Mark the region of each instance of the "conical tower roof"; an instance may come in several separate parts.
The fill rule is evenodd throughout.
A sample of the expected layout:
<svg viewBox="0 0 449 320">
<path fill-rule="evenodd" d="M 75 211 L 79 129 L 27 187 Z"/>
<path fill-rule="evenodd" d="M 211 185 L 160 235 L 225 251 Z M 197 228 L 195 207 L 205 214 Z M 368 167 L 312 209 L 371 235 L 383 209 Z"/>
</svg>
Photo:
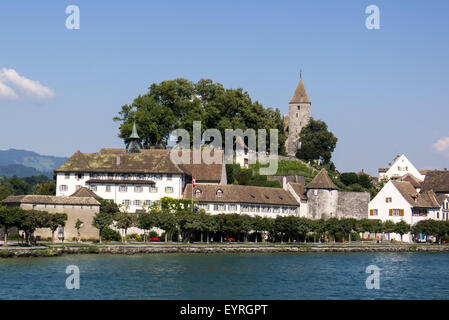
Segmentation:
<svg viewBox="0 0 449 320">
<path fill-rule="evenodd" d="M 140 139 L 140 137 L 139 137 L 137 132 L 136 125 L 135 121 L 134 120 L 133 126 L 132 133 L 130 137 L 128 138 L 133 139 Z"/>
<path fill-rule="evenodd" d="M 338 190 L 338 188 L 332 181 L 328 175 L 327 171 L 323 168 L 313 180 L 308 184 L 307 183 L 306 189 L 321 189 L 334 190 Z"/>
<path fill-rule="evenodd" d="M 301 79 L 296 89 L 292 98 L 289 103 L 311 103 L 311 102 L 308 97 L 303 83 L 302 79 Z"/>
</svg>

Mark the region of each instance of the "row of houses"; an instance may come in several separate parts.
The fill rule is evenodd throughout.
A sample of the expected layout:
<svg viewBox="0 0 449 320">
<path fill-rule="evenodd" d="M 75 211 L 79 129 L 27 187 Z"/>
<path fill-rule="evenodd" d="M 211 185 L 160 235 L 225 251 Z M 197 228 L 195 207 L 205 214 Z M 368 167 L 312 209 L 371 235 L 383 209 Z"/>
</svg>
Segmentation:
<svg viewBox="0 0 449 320">
<path fill-rule="evenodd" d="M 441 170 L 419 170 L 407 159 L 405 155 L 398 155 L 388 168 L 383 168 L 379 169 L 379 180 L 387 181 L 383 187 L 375 197 L 370 201 L 368 216 L 371 219 L 379 219 L 383 221 L 389 220 L 395 222 L 404 221 L 411 225 L 423 220 L 429 219 L 446 221 L 449 220 L 449 172 L 447 169 Z M 409 233 L 402 239 L 409 242 L 413 241 L 411 233 Z M 392 234 L 392 238 L 396 240 L 400 240 L 400 235 L 396 234 Z"/>
</svg>

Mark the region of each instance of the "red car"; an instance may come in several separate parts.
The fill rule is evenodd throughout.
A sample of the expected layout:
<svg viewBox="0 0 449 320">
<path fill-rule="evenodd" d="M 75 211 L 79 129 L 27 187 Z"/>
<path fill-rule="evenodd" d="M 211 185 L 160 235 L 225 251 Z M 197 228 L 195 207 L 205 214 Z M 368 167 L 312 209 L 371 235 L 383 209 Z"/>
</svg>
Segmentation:
<svg viewBox="0 0 449 320">
<path fill-rule="evenodd" d="M 235 239 L 231 237 L 227 240 L 230 242 L 235 242 Z"/>
<path fill-rule="evenodd" d="M 149 241 L 160 241 L 160 238 L 156 237 L 152 237 L 154 238 L 149 238 Z"/>
</svg>

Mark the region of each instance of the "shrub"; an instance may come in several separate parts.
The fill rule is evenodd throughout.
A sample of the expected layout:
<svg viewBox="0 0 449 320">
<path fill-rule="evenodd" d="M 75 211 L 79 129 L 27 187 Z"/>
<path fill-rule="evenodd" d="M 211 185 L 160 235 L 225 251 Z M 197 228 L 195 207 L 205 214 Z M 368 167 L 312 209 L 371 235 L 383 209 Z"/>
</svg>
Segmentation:
<svg viewBox="0 0 449 320">
<path fill-rule="evenodd" d="M 116 231 L 109 228 L 107 228 L 102 231 L 102 238 L 103 240 L 112 241 L 121 241 L 121 235 Z"/>
</svg>

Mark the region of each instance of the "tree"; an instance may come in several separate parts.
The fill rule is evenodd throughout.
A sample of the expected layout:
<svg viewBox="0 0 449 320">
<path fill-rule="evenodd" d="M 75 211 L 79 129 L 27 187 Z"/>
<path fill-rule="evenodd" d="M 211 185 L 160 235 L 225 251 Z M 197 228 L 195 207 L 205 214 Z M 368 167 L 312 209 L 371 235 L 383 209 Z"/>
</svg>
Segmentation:
<svg viewBox="0 0 449 320">
<path fill-rule="evenodd" d="M 401 238 L 401 242 L 402 242 L 402 238 L 404 234 L 408 233 L 410 230 L 411 229 L 409 224 L 402 220 L 401 221 L 395 224 L 395 231 L 393 232 L 400 234 Z"/>
<path fill-rule="evenodd" d="M 25 240 L 28 244 L 31 235 L 33 235 L 34 231 L 38 228 L 48 228 L 50 224 L 51 217 L 49 213 L 45 211 L 31 210 L 25 210 L 23 217 L 20 221 L 18 229 L 25 231 Z"/>
<path fill-rule="evenodd" d="M 296 219 L 296 233 L 304 239 L 304 242 L 308 241 L 307 240 L 307 235 L 311 230 L 312 232 L 312 225 L 310 220 L 306 218 L 301 217 Z"/>
<path fill-rule="evenodd" d="M 338 218 L 331 218 L 326 221 L 326 228 L 329 233 L 332 237 L 334 241 L 335 243 L 336 241 L 336 234 L 342 232 L 344 232 L 343 231 L 342 227 Z"/>
<path fill-rule="evenodd" d="M 340 221 L 340 225 L 343 232 L 347 235 L 348 235 L 348 241 L 350 242 L 352 241 L 351 236 L 352 231 L 356 225 L 356 219 L 352 218 L 341 218 Z"/>
<path fill-rule="evenodd" d="M 114 216 L 111 214 L 100 210 L 93 218 L 92 225 L 99 230 L 99 242 L 102 243 L 102 239 L 104 231 L 109 228 L 109 227 L 113 222 Z"/>
<path fill-rule="evenodd" d="M 370 176 L 364 173 L 361 173 L 358 177 L 358 184 L 360 184 L 363 188 L 367 189 L 371 189 L 373 187 L 372 182 Z"/>
<path fill-rule="evenodd" d="M 155 215 L 145 211 L 137 216 L 137 225 L 140 229 L 144 230 L 144 240 L 146 243 L 146 231 L 148 231 L 157 225 L 157 223 Z"/>
<path fill-rule="evenodd" d="M 383 225 L 383 230 L 387 235 L 388 233 L 388 241 L 390 241 L 390 234 L 395 231 L 395 223 L 392 221 L 391 220 L 387 220 Z"/>
<path fill-rule="evenodd" d="M 20 226 L 20 224 L 23 218 L 25 213 L 23 209 L 19 207 L 0 207 L 0 227 L 4 227 L 4 239 L 3 246 L 7 246 L 8 230 L 8 229 L 12 227 L 16 227 Z"/>
<path fill-rule="evenodd" d="M 300 159 L 307 161 L 318 160 L 322 160 L 325 164 L 330 162 L 335 147 L 338 140 L 332 132 L 328 131 L 327 124 L 323 121 L 311 118 L 309 124 L 304 127 L 301 131 L 300 136 L 301 147 L 298 151 L 296 156 Z"/>
<path fill-rule="evenodd" d="M 51 180 L 48 180 L 34 186 L 33 189 L 33 193 L 37 195 L 55 195 L 56 193 L 56 186 L 55 182 Z"/>
<path fill-rule="evenodd" d="M 357 174 L 353 172 L 345 172 L 340 175 L 340 181 L 346 185 L 348 186 L 354 184 L 359 183 L 359 178 Z"/>
<path fill-rule="evenodd" d="M 381 220 L 377 219 L 373 220 L 370 220 L 371 224 L 370 231 L 374 233 L 375 237 L 376 240 L 377 238 L 377 233 L 381 233 L 383 230 L 383 224 Z"/>
<path fill-rule="evenodd" d="M 79 219 L 78 218 L 75 224 L 75 227 L 77 230 L 78 237 L 77 242 L 80 242 L 81 241 L 80 228 L 83 226 L 84 222 Z"/>
<path fill-rule="evenodd" d="M 116 222 L 116 227 L 120 229 L 124 230 L 124 237 L 123 239 L 124 243 L 127 243 L 127 230 L 131 227 L 135 225 L 135 216 L 125 211 L 121 211 L 117 212 L 114 219 Z"/>
<path fill-rule="evenodd" d="M 52 213 L 49 222 L 49 227 L 52 233 L 51 240 L 52 244 L 54 241 L 54 233 L 59 226 L 60 226 L 64 227 L 68 217 L 66 213 L 54 213 L 53 215 Z"/>
<path fill-rule="evenodd" d="M 311 226 L 314 233 L 318 235 L 318 240 L 319 242 L 322 238 L 324 242 L 324 240 L 326 231 L 326 222 L 322 219 L 318 219 L 320 220 L 312 220 Z"/>
<path fill-rule="evenodd" d="M 163 210 L 153 209 L 150 214 L 154 214 L 156 219 L 157 227 L 165 231 L 165 242 L 169 241 L 168 240 L 168 234 L 172 235 L 176 230 L 177 221 L 175 215 L 168 210 Z"/>
<path fill-rule="evenodd" d="M 178 128 L 187 130 L 193 139 L 192 130 L 193 121 L 202 121 L 202 132 L 207 129 L 214 128 L 220 130 L 225 143 L 225 129 L 278 129 L 279 153 L 285 153 L 285 138 L 283 123 L 279 109 L 264 108 L 259 102 L 253 102 L 248 93 L 240 89 L 226 89 L 220 84 L 208 79 L 202 79 L 195 83 L 182 78 L 164 81 L 158 84 L 152 83 L 147 94 L 138 96 L 130 105 L 123 105 L 118 115 L 112 120 L 120 122 L 120 137 L 128 144 L 134 120 L 141 139 L 140 143 L 145 149 L 155 145 L 165 147 L 171 131 Z"/>
</svg>

